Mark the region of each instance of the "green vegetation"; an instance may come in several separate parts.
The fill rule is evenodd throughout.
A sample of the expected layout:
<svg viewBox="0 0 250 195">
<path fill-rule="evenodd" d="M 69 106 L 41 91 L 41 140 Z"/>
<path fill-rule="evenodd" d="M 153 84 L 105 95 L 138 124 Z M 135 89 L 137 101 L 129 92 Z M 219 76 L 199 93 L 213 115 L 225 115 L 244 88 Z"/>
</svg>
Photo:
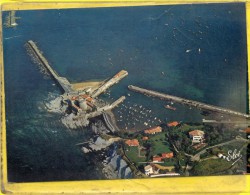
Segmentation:
<svg viewBox="0 0 250 195">
<path fill-rule="evenodd" d="M 125 148 L 125 152 L 128 157 L 131 161 L 136 163 L 144 161 L 152 161 L 152 156 L 159 155 L 161 156 L 162 153 L 167 152 L 171 152 L 169 143 L 166 140 L 166 133 L 164 132 L 160 133 L 158 133 L 154 135 L 148 135 L 146 136 L 150 138 L 149 139 L 145 141 L 142 140 L 143 135 L 139 135 L 136 137 L 130 139 L 138 139 L 139 142 L 142 147 L 143 145 L 144 149 L 142 150 L 140 150 L 140 157 L 139 158 L 138 147 L 132 147 L 126 146 Z M 169 160 L 165 160 L 164 164 L 170 166 L 174 165 L 173 164 L 172 160 L 168 159 Z M 146 157 L 141 157 L 144 156 Z"/>
<path fill-rule="evenodd" d="M 197 125 L 199 124 L 194 125 L 186 124 L 182 124 L 181 126 L 174 128 L 174 130 L 183 132 L 184 133 L 188 133 L 189 131 L 196 130 L 203 130 L 204 126 L 205 125 Z"/>
<path fill-rule="evenodd" d="M 170 152 L 171 150 L 169 148 L 169 144 L 170 143 L 166 142 L 166 133 L 159 133 L 153 136 L 150 136 L 149 140 L 147 142 L 151 144 L 151 152 L 152 156 L 155 155 L 160 155 L 162 153 L 166 152 Z"/>
<path fill-rule="evenodd" d="M 162 162 L 160 165 L 165 166 L 174 166 L 175 165 L 175 161 L 172 157 L 171 159 L 165 159 L 163 164 Z"/>
<path fill-rule="evenodd" d="M 220 147 L 222 151 L 226 152 L 226 154 L 228 150 L 234 150 L 235 149 L 240 150 L 245 144 L 246 146 L 246 143 L 241 141 L 237 141 L 237 142 L 232 143 L 228 145 L 223 145 L 225 146 Z"/>
<path fill-rule="evenodd" d="M 222 142 L 228 141 L 234 139 L 237 135 L 242 134 L 236 129 L 230 126 L 231 125 L 219 124 L 221 125 L 214 126 L 206 125 L 204 126 L 205 136 L 206 141 L 210 146 L 215 145 Z M 244 137 L 244 134 L 243 135 Z"/>
<path fill-rule="evenodd" d="M 210 154 L 212 153 L 208 152 L 206 152 L 200 155 L 200 159 L 208 158 L 214 156 Z"/>
<path fill-rule="evenodd" d="M 218 173 L 225 171 L 231 167 L 232 166 L 232 162 L 229 162 L 224 159 L 211 159 L 203 161 L 195 165 L 191 171 L 193 174 L 194 175 L 216 175 Z"/>
<path fill-rule="evenodd" d="M 168 137 L 172 144 L 174 144 L 177 148 L 177 149 L 181 151 L 185 151 L 186 153 L 193 154 L 196 152 L 191 145 L 191 140 L 189 137 L 188 133 L 189 131 L 194 130 L 202 126 L 193 126 L 185 124 L 180 125 L 182 126 L 176 127 L 172 127 L 168 129 L 169 135 Z"/>
<path fill-rule="evenodd" d="M 189 123 L 187 124 L 182 124 L 176 127 L 163 127 L 163 132 L 154 135 L 138 134 L 139 133 L 133 134 L 128 133 L 125 135 L 131 139 L 138 139 L 140 146 L 144 146 L 144 150 L 138 153 L 138 147 L 125 147 L 125 152 L 128 158 L 143 172 L 144 170 L 144 164 L 138 163 L 139 162 L 152 161 L 152 157 L 156 155 L 161 156 L 162 153 L 169 152 L 174 152 L 174 158 L 161 160 L 164 162 L 158 165 L 168 167 L 174 167 L 175 171 L 182 174 L 187 163 L 190 159 L 184 153 L 195 155 L 199 150 L 203 150 L 204 148 L 197 150 L 191 145 L 192 141 L 189 136 L 188 132 L 194 130 L 201 130 L 205 132 L 205 143 L 211 146 L 228 141 L 233 139 L 240 134 L 236 129 L 230 129 L 230 126 L 219 125 L 217 126 L 206 125 L 197 123 Z M 199 162 L 195 162 L 193 167 L 190 173 L 194 175 L 213 175 L 230 172 L 233 172 L 235 168 L 232 167 L 232 162 L 229 162 L 224 159 L 213 159 L 219 153 L 227 154 L 228 150 L 233 150 L 235 149 L 240 150 L 244 144 L 240 141 L 237 141 L 231 144 L 219 147 L 212 148 L 200 156 L 204 160 Z M 242 167 L 240 159 L 233 167 Z M 173 146 L 173 144 L 180 151 L 177 154 Z M 150 139 L 146 140 L 141 140 L 145 135 Z M 246 156 L 243 150 L 241 154 Z M 167 170 L 161 170 L 162 173 Z"/>
<path fill-rule="evenodd" d="M 125 153 L 130 160 L 135 163 L 138 164 L 138 162 L 141 162 L 146 161 L 146 157 L 139 157 L 138 151 L 138 147 L 135 147 L 131 146 L 133 147 L 125 147 Z M 145 156 L 146 153 L 142 151 L 140 153 L 141 156 Z"/>
</svg>

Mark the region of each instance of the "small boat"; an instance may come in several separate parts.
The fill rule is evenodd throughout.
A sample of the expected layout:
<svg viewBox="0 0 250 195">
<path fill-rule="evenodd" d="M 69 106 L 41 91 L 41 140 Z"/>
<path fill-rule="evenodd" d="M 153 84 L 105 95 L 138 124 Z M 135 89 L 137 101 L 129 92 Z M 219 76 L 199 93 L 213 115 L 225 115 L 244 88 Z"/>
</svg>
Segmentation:
<svg viewBox="0 0 250 195">
<path fill-rule="evenodd" d="M 173 110 L 174 110 L 175 112 L 176 108 L 169 105 L 165 105 L 164 107 L 168 109 Z"/>
</svg>

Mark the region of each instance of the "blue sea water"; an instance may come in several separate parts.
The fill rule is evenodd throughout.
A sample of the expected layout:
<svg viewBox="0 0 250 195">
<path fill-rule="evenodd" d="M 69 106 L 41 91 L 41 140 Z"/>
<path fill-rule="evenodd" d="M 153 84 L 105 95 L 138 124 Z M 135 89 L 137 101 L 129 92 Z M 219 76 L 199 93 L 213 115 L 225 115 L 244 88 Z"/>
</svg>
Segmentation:
<svg viewBox="0 0 250 195">
<path fill-rule="evenodd" d="M 223 107 L 242 112 L 247 112 L 247 57 L 246 36 L 245 3 L 229 4 L 180 5 L 160 6 L 75 9 L 55 10 L 16 11 L 16 16 L 21 17 L 17 22 L 18 26 L 14 28 L 3 28 L 4 67 L 6 102 L 8 169 L 8 180 L 17 182 L 34 181 L 105 179 L 96 165 L 94 155 L 84 155 L 75 144 L 86 141 L 90 138 L 87 127 L 74 131 L 67 129 L 60 121 L 60 115 L 47 112 L 43 104 L 58 96 L 61 92 L 51 79 L 45 78 L 27 54 L 24 45 L 29 39 L 35 41 L 55 70 L 62 76 L 66 77 L 72 82 L 80 82 L 85 80 L 106 79 L 122 69 L 127 70 L 130 75 L 111 88 L 111 96 L 115 99 L 122 95 L 127 95 L 124 105 L 140 104 L 149 109 L 159 118 L 165 122 L 173 120 L 190 121 L 201 121 L 200 111 L 188 109 L 180 105 L 175 105 L 178 111 L 174 112 L 163 108 L 165 102 L 128 91 L 127 86 L 131 84 Z M 136 128 L 143 128 L 143 124 L 138 124 Z M 110 101 L 104 94 L 102 97 Z M 3 13 L 4 20 L 7 13 Z"/>
</svg>

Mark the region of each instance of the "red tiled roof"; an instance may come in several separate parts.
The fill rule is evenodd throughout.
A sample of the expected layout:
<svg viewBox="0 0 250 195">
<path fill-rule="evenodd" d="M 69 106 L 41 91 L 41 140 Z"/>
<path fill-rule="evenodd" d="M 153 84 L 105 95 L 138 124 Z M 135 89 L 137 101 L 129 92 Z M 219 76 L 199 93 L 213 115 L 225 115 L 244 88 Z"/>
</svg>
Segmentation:
<svg viewBox="0 0 250 195">
<path fill-rule="evenodd" d="M 148 140 L 149 138 L 145 136 L 141 139 L 144 140 Z"/>
<path fill-rule="evenodd" d="M 126 140 L 125 143 L 130 146 L 139 146 L 139 141 L 136 139 L 132 139 L 134 140 Z"/>
<path fill-rule="evenodd" d="M 203 136 L 204 134 L 204 132 L 200 130 L 192 130 L 194 131 L 190 131 L 189 134 L 189 135 L 194 136 Z"/>
<path fill-rule="evenodd" d="M 83 98 L 87 100 L 85 101 L 93 102 L 94 99 L 88 95 L 86 94 L 82 94 L 84 95 L 79 95 Z"/>
<path fill-rule="evenodd" d="M 173 152 L 170 152 L 166 153 L 162 153 L 162 158 L 172 158 L 174 156 Z"/>
<path fill-rule="evenodd" d="M 176 121 L 175 121 L 168 123 L 167 126 L 170 127 L 175 127 L 179 125 L 180 123 Z"/>
<path fill-rule="evenodd" d="M 162 132 L 162 128 L 159 126 L 151 128 L 150 129 L 144 130 L 144 133 L 148 134 L 152 134 L 160 132 Z"/>
<path fill-rule="evenodd" d="M 250 133 L 250 127 L 249 127 L 245 129 L 244 132 L 246 133 Z"/>
<path fill-rule="evenodd" d="M 79 98 L 75 96 L 73 96 L 72 95 L 71 100 L 75 100 Z"/>
<path fill-rule="evenodd" d="M 153 161 L 158 162 L 159 162 L 163 159 L 162 158 L 158 156 L 154 156 L 156 157 L 153 157 Z"/>
</svg>

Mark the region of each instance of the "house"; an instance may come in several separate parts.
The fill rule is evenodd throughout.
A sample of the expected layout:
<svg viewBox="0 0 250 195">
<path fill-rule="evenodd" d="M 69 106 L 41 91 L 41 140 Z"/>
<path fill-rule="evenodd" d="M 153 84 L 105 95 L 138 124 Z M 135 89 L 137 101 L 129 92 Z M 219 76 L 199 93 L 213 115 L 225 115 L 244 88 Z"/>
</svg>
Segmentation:
<svg viewBox="0 0 250 195">
<path fill-rule="evenodd" d="M 153 156 L 153 162 L 161 162 L 162 161 L 162 157 L 157 156 Z"/>
<path fill-rule="evenodd" d="M 248 134 L 250 134 L 250 127 L 249 127 L 244 130 L 242 131 Z"/>
<path fill-rule="evenodd" d="M 205 133 L 203 132 L 205 131 L 197 130 L 192 130 L 194 131 L 190 131 L 189 134 L 190 138 L 192 139 L 192 143 L 201 143 L 203 141 Z"/>
<path fill-rule="evenodd" d="M 153 167 L 150 165 L 148 165 L 144 167 L 144 171 L 146 175 L 154 174 L 153 173 Z"/>
<path fill-rule="evenodd" d="M 161 155 L 163 160 L 164 159 L 173 158 L 174 155 L 173 152 L 170 152 L 166 153 L 162 153 Z"/>
<path fill-rule="evenodd" d="M 141 139 L 144 141 L 148 140 L 149 138 L 146 136 L 145 136 Z"/>
<path fill-rule="evenodd" d="M 167 123 L 167 126 L 170 127 L 175 127 L 179 125 L 180 123 L 176 121 L 171 122 Z"/>
<path fill-rule="evenodd" d="M 220 158 L 223 158 L 225 156 L 221 153 L 219 153 L 216 155 Z"/>
<path fill-rule="evenodd" d="M 88 95 L 86 94 L 82 94 L 84 95 L 79 95 L 86 100 L 88 102 L 93 103 L 94 101 L 94 99 Z"/>
<path fill-rule="evenodd" d="M 156 126 L 158 127 L 155 127 L 145 130 L 144 131 L 145 134 L 153 134 L 157 133 L 162 132 L 162 128 L 160 126 Z"/>
<path fill-rule="evenodd" d="M 139 146 L 139 141 L 136 139 L 132 139 L 134 140 L 126 140 L 125 143 L 129 146 Z"/>
<path fill-rule="evenodd" d="M 77 100 L 79 98 L 77 96 L 73 96 L 72 95 L 71 100 Z"/>
</svg>

